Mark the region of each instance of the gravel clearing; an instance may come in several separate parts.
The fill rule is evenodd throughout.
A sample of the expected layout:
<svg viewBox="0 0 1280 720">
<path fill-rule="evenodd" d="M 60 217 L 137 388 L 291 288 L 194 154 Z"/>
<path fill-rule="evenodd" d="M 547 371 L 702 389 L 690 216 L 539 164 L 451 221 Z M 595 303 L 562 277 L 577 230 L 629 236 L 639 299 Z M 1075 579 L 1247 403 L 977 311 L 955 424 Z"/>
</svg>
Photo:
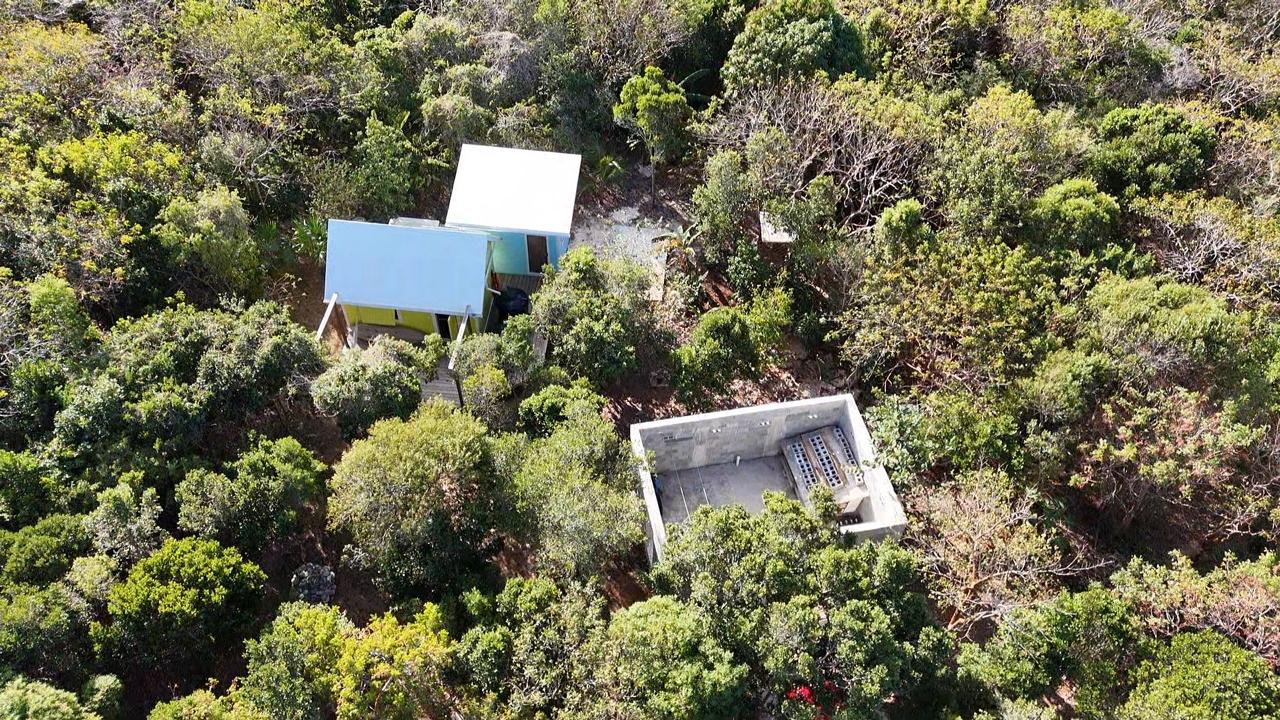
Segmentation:
<svg viewBox="0 0 1280 720">
<path fill-rule="evenodd" d="M 634 259 L 652 270 L 654 279 L 654 287 L 660 298 L 665 266 L 664 259 L 659 250 L 660 241 L 678 229 L 674 224 L 642 217 L 636 206 L 624 206 L 603 214 L 588 214 L 580 218 L 573 229 L 570 247 L 592 247 L 600 257 L 626 258 Z"/>
</svg>

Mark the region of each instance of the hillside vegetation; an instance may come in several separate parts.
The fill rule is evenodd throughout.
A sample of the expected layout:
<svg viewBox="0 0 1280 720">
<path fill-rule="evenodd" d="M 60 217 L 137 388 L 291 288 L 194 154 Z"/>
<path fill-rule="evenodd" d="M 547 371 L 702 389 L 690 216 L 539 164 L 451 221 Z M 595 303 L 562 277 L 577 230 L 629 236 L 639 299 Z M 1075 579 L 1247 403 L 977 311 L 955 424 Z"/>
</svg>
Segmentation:
<svg viewBox="0 0 1280 720">
<path fill-rule="evenodd" d="M 1280 40 L 1280 5 L 1256 0 L 15 0 L 0 3 L 0 574 L 0 720 L 270 720 L 469 718 L 528 720 L 1223 718 L 1280 718 Z M 470 335 L 455 357 L 465 408 L 420 398 L 447 347 L 388 338 L 339 354 L 314 338 L 327 218 L 443 217 L 461 144 L 470 142 L 582 154 L 578 217 L 630 207 L 681 227 L 661 244 L 665 270 L 586 247 L 572 250 L 501 333 Z M 769 495 L 757 516 L 736 507 L 698 509 L 650 569 L 626 422 L 797 394 L 801 386 L 855 393 L 910 521 L 902 541 L 855 545 L 833 531 L 833 509 Z M 784 248 L 759 242 L 759 210 L 795 240 Z M 536 334 L 552 341 L 545 360 L 534 351 Z"/>
</svg>

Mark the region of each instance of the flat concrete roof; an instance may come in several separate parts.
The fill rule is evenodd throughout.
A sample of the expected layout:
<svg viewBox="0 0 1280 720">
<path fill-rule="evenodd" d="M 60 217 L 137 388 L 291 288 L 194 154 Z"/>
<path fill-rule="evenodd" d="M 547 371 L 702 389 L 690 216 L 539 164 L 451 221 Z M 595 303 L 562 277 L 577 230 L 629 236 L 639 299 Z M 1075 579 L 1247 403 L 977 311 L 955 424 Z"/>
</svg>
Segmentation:
<svg viewBox="0 0 1280 720">
<path fill-rule="evenodd" d="M 774 456 L 745 460 L 738 463 L 725 463 L 659 474 L 653 477 L 664 522 L 677 523 L 685 521 L 697 507 L 706 504 L 713 506 L 741 505 L 753 513 L 763 510 L 762 494 L 769 491 L 780 492 L 796 500 L 793 482 L 781 457 Z"/>
</svg>

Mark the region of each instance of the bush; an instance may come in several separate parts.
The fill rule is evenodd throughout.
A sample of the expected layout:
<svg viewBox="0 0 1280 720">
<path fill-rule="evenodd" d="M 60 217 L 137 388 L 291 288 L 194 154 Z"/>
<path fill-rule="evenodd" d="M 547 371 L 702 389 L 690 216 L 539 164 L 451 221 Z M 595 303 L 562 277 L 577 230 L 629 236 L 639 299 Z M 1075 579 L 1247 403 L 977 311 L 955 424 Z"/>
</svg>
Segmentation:
<svg viewBox="0 0 1280 720">
<path fill-rule="evenodd" d="M 366 350 L 348 349 L 337 362 L 312 382 L 312 395 L 318 409 L 335 417 L 347 437 L 357 437 L 378 420 L 390 417 L 407 418 L 418 407 L 422 397 L 422 382 L 435 378 L 436 367 L 445 352 L 444 341 L 436 335 L 428 336 L 423 347 L 416 347 L 402 340 L 384 335 L 375 339 Z"/>
<path fill-rule="evenodd" d="M 689 340 L 673 353 L 673 383 L 682 402 L 701 405 L 715 391 L 726 389 L 733 380 L 754 370 L 760 362 L 759 351 L 752 339 L 749 325 L 745 313 L 737 307 L 720 307 L 707 312 L 702 316 Z"/>
<path fill-rule="evenodd" d="M 407 421 L 394 418 L 375 423 L 366 438 L 355 442 L 334 469 L 328 508 L 330 529 L 350 532 L 352 559 L 376 572 L 384 585 L 397 590 L 446 587 L 462 581 L 469 561 L 473 559 L 491 522 L 492 482 L 489 450 L 483 424 L 441 401 L 429 401 Z"/>
<path fill-rule="evenodd" d="M 80 695 L 83 706 L 90 712 L 95 713 L 104 720 L 117 720 L 121 715 L 121 707 L 123 699 L 123 684 L 116 675 L 95 675 L 87 681 L 81 690 Z"/>
<path fill-rule="evenodd" d="M 1033 240 L 1052 250 L 1066 249 L 1088 252 L 1102 249 L 1115 238 L 1120 211 L 1119 205 L 1113 197 L 1099 191 L 1092 180 L 1076 178 L 1064 181 L 1052 186 L 1033 202 L 1030 212 L 1030 226 L 1034 234 Z"/>
<path fill-rule="evenodd" d="M 1217 135 L 1213 129 L 1190 119 L 1177 110 L 1164 105 L 1150 104 L 1135 108 L 1119 108 L 1108 113 L 1099 124 L 1100 145 L 1092 159 L 1103 188 L 1116 196 L 1131 199 L 1141 195 L 1157 196 L 1170 191 L 1189 189 L 1201 179 L 1213 156 L 1217 143 Z"/>
<path fill-rule="evenodd" d="M 0 525 L 7 528 L 17 528 L 33 523 L 48 512 L 63 499 L 59 496 L 59 488 L 39 459 L 28 452 L 16 452 L 0 449 Z"/>
<path fill-rule="evenodd" d="M 109 557 L 121 567 L 126 569 L 158 549 L 168 537 L 168 533 L 158 525 L 161 510 L 155 489 L 149 488 L 140 491 L 128 482 L 122 482 L 116 486 L 102 491 L 97 496 L 98 505 L 84 520 L 85 529 L 90 534 L 95 552 Z"/>
<path fill-rule="evenodd" d="M 91 658 L 91 648 L 87 640 L 87 608 L 81 607 L 71 593 L 57 583 L 41 588 L 25 585 L 10 585 L 0 592 L 0 665 L 8 671 L 63 684 L 80 681 Z"/>
<path fill-rule="evenodd" d="M 467 411 L 493 429 L 503 429 L 509 426 L 511 413 L 508 401 L 511 396 L 511 386 L 502 370 L 490 364 L 479 368 L 464 379 L 462 386 L 464 403 Z"/>
<path fill-rule="evenodd" d="M 64 514 L 48 515 L 36 523 L 14 532 L 0 532 L 0 556 L 3 560 L 3 577 L 5 582 L 39 585 L 50 583 L 60 578 L 70 567 L 75 558 L 85 553 L 90 547 L 89 537 L 83 526 L 83 517 Z"/>
<path fill-rule="evenodd" d="M 258 246 L 251 234 L 250 219 L 237 193 L 220 186 L 210 190 L 203 190 L 193 199 L 182 197 L 173 199 L 157 218 L 162 223 L 154 230 L 159 240 L 173 252 L 179 261 L 188 264 L 192 274 L 215 291 L 247 292 L 256 287 L 262 278 L 264 267 Z"/>
<path fill-rule="evenodd" d="M 8 720 L 103 720 L 99 715 L 81 706 L 75 695 L 42 682 L 29 680 L 22 677 L 15 677 L 7 682 L 0 690 L 0 716 Z"/>
<path fill-rule="evenodd" d="M 742 31 L 735 40 L 722 70 L 726 94 L 734 94 L 756 86 L 791 78 L 808 78 L 820 72 L 834 79 L 848 72 L 865 70 L 862 35 L 857 26 L 849 21 L 829 0 L 771 0 L 751 12 Z"/>
<path fill-rule="evenodd" d="M 223 547 L 213 540 L 184 539 L 168 541 L 154 554 L 135 565 L 123 582 L 111 589 L 108 599 L 109 625 L 94 625 L 92 634 L 99 651 L 113 655 L 126 665 L 137 668 L 149 668 L 168 663 L 206 667 L 216 643 L 233 641 L 252 621 L 265 576 L 258 566 L 243 559 L 237 550 Z"/>
<path fill-rule="evenodd" d="M 263 438 L 238 458 L 229 469 L 229 476 L 205 470 L 194 470 L 175 488 L 175 498 L 179 506 L 179 527 L 203 537 L 213 538 L 252 553 L 259 552 L 267 542 L 281 537 L 293 528 L 299 509 L 322 489 L 321 477 L 326 468 L 313 454 L 292 438 L 269 440 Z"/>
<path fill-rule="evenodd" d="M 646 342 L 653 343 L 655 332 L 648 302 L 649 272 L 634 261 L 598 259 L 590 248 L 573 249 L 561 259 L 560 268 L 547 276 L 541 288 L 533 297 L 532 317 L 534 330 L 549 338 L 554 338 L 553 359 L 572 374 L 584 377 L 596 385 L 602 385 L 616 380 L 638 365 L 637 348 Z"/>
<path fill-rule="evenodd" d="M 602 411 L 607 401 L 605 397 L 593 391 L 585 380 L 579 378 L 570 385 L 550 385 L 524 399 L 520 404 L 518 410 L 519 426 L 520 430 L 534 437 L 544 437 L 552 432 L 557 425 L 566 419 L 568 409 L 572 404 L 583 403 L 597 412 Z"/>
<path fill-rule="evenodd" d="M 749 305 L 716 308 L 704 314 L 687 342 L 677 348 L 673 356 L 673 383 L 682 402 L 701 405 L 716 391 L 725 389 L 735 379 L 758 373 L 769 350 L 778 346 L 783 341 L 783 332 L 789 322 L 790 299 L 783 291 L 777 291 L 771 295 L 759 297 Z"/>
<path fill-rule="evenodd" d="M 556 424 L 548 437 L 527 441 L 519 435 L 508 439 L 522 448 L 510 454 L 494 453 L 505 460 L 497 469 L 511 479 L 515 507 L 522 526 L 514 529 L 517 535 L 527 535 L 538 567 L 556 577 L 586 579 L 601 577 L 611 562 L 626 555 L 643 541 L 644 507 L 635 492 L 634 456 L 630 447 L 590 402 L 575 402 L 564 409 L 568 417 Z"/>
</svg>

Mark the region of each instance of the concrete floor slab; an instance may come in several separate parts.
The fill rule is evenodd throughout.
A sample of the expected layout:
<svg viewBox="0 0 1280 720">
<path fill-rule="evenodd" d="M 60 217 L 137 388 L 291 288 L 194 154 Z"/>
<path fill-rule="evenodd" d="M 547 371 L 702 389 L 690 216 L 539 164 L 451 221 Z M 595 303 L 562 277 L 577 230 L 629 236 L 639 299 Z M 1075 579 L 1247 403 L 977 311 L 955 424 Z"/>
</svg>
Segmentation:
<svg viewBox="0 0 1280 720">
<path fill-rule="evenodd" d="M 734 504 L 743 505 L 751 514 L 763 510 L 762 494 L 767 491 L 782 492 L 792 499 L 796 499 L 793 481 L 781 457 L 770 456 L 740 462 L 739 464 L 726 463 L 664 473 L 653 476 L 664 523 L 669 524 L 683 522 L 700 505 L 724 506 Z"/>
</svg>

